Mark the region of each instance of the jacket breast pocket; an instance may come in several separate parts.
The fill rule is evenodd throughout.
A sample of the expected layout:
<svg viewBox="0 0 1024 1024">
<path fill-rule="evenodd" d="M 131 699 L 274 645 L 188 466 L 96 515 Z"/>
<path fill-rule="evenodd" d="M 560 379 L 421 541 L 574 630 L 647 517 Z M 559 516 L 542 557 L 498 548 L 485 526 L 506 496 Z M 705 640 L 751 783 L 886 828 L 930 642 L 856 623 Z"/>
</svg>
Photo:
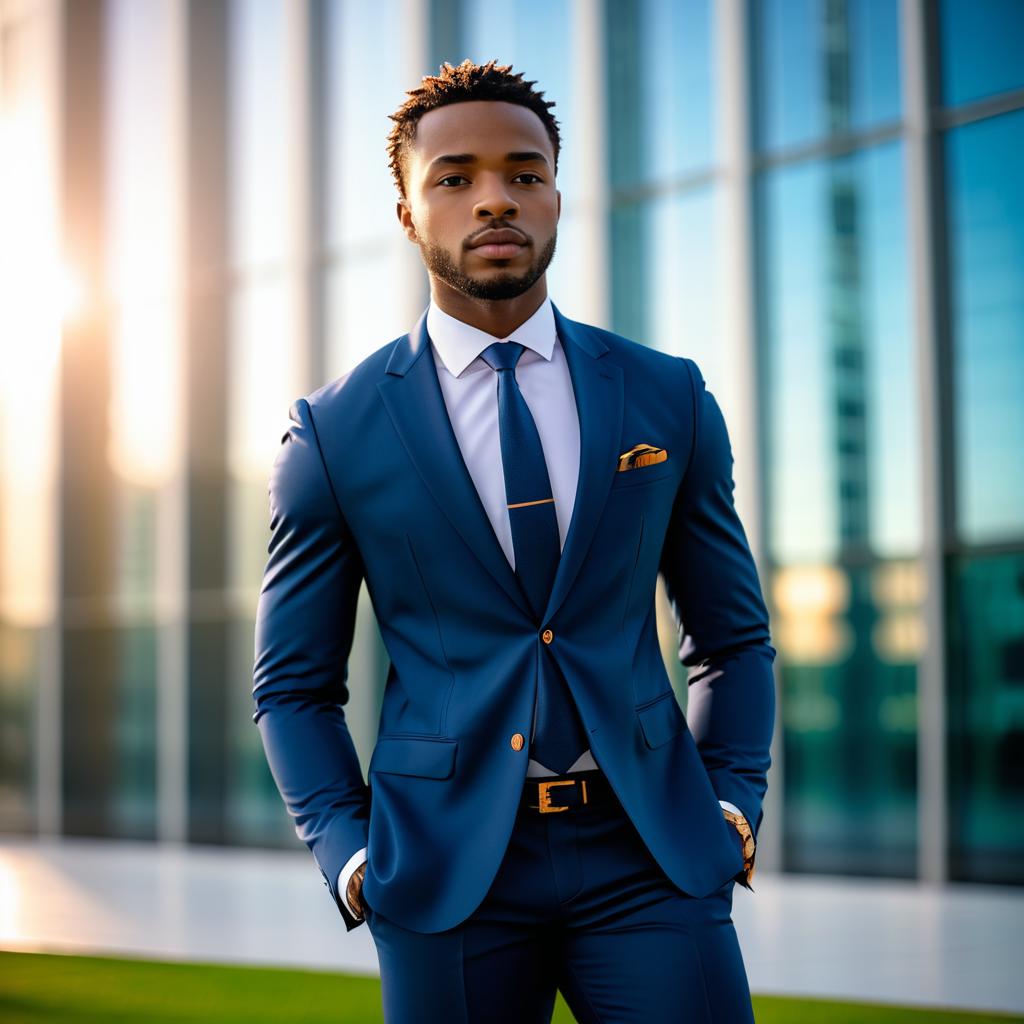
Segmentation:
<svg viewBox="0 0 1024 1024">
<path fill-rule="evenodd" d="M 662 481 L 677 475 L 677 467 L 675 462 L 671 457 L 662 462 L 633 468 L 623 471 L 616 471 L 613 477 L 611 491 Z"/>
<path fill-rule="evenodd" d="M 654 749 L 668 742 L 683 731 L 686 725 L 685 718 L 672 690 L 636 710 L 645 744 L 649 749 Z"/>
<path fill-rule="evenodd" d="M 369 773 L 380 772 L 436 779 L 446 779 L 453 773 L 458 741 L 453 739 L 411 736 L 379 736 L 370 760 Z"/>
</svg>

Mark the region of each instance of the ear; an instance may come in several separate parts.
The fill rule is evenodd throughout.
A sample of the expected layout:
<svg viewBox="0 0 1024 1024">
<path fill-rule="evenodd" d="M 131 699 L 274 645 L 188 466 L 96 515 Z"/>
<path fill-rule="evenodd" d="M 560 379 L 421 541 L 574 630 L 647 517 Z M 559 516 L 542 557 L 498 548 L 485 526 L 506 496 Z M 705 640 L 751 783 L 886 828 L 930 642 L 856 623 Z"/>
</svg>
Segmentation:
<svg viewBox="0 0 1024 1024">
<path fill-rule="evenodd" d="M 560 220 L 561 208 L 561 199 L 562 199 L 560 190 L 556 189 L 557 205 L 557 215 L 556 220 Z"/>
<path fill-rule="evenodd" d="M 406 198 L 400 198 L 396 204 L 396 214 L 405 234 L 410 241 L 418 244 L 418 236 L 412 215 L 411 209 Z"/>
</svg>

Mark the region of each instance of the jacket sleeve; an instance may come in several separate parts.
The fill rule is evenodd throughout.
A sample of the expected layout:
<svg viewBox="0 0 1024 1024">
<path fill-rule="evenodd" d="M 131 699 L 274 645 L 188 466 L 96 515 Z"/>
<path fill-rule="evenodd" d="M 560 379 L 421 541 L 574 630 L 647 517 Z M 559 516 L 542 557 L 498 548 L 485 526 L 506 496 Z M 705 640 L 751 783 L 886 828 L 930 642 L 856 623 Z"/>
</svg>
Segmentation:
<svg viewBox="0 0 1024 1024">
<path fill-rule="evenodd" d="M 253 720 L 259 729 L 269 766 L 300 840 L 308 845 L 349 931 L 358 924 L 337 886 L 339 871 L 354 852 L 367 844 L 369 793 L 342 708 L 348 700 L 348 660 L 352 644 L 358 596 L 364 573 L 363 563 L 326 473 L 308 402 L 299 398 L 289 409 L 290 422 L 275 459 L 268 488 L 271 535 L 256 615 Z"/>
<path fill-rule="evenodd" d="M 732 451 L 723 415 L 694 361 L 683 358 L 685 387 L 692 391 L 693 431 L 689 463 L 677 493 L 659 566 L 679 631 L 679 660 L 688 670 L 687 721 L 717 796 L 739 807 L 756 835 L 762 821 L 775 713 L 774 650 L 770 643 L 768 614 L 760 588 L 756 567 L 733 502 Z"/>
</svg>

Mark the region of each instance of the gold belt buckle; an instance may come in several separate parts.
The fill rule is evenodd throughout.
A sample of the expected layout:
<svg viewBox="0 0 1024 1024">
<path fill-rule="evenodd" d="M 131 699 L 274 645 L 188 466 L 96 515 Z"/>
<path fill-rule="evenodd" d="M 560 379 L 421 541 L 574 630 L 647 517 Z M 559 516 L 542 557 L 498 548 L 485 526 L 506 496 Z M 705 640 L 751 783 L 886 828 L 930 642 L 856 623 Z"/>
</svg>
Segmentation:
<svg viewBox="0 0 1024 1024">
<path fill-rule="evenodd" d="M 550 789 L 555 786 L 575 785 L 576 779 L 568 780 L 550 780 L 538 782 L 539 808 L 540 813 L 554 813 L 568 810 L 569 806 L 552 806 L 551 802 Z M 587 803 L 587 798 L 585 780 L 582 784 L 583 803 Z"/>
</svg>

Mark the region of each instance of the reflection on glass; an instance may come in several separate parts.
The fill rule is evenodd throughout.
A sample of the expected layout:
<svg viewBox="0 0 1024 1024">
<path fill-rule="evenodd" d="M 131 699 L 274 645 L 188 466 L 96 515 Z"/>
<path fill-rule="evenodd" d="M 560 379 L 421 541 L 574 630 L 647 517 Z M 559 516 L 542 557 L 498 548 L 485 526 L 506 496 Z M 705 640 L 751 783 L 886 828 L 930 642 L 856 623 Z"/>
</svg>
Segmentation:
<svg viewBox="0 0 1024 1024">
<path fill-rule="evenodd" d="M 1024 189 L 1024 112 L 1017 112 L 958 128 L 947 135 L 947 180 L 949 211 L 953 320 L 958 536 L 968 543 L 1023 540 L 1024 532 L 1024 399 Z"/>
<path fill-rule="evenodd" d="M 7 832 L 29 832 L 35 825 L 33 743 L 35 728 L 34 704 L 43 665 L 43 646 L 47 638 L 43 628 L 20 625 L 10 620 L 6 615 L 0 616 L 0 830 Z"/>
<path fill-rule="evenodd" d="M 56 389 L 62 314 L 76 312 L 68 302 L 70 274 L 60 264 L 57 137 L 51 106 L 53 101 L 48 27 L 44 18 L 26 18 L 7 23 L 0 37 L 0 64 L 4 74 L 0 97 L 0 269 L 0 555 L 0 619 L 29 629 L 41 626 L 54 617 L 53 587 L 55 564 L 53 500 L 56 468 Z"/>
<path fill-rule="evenodd" d="M 1020 470 L 1024 457 L 1024 347 L 1024 198 L 1019 187 L 1024 169 L 1024 112 L 1017 112 L 951 130 L 946 140 L 953 349 L 957 553 L 949 564 L 948 699 L 951 873 L 956 879 L 1018 883 L 1024 880 L 1019 852 L 1024 844 L 1024 777 L 1020 769 L 1024 714 L 1024 485 Z M 970 546 L 985 544 L 998 547 L 990 553 L 972 552 Z"/>
<path fill-rule="evenodd" d="M 117 519 L 114 587 L 119 609 L 133 619 L 155 616 L 159 582 L 161 491 L 174 483 L 181 445 L 180 396 L 181 310 L 178 271 L 180 256 L 180 211 L 174 200 L 178 188 L 174 51 L 171 45 L 174 5 L 166 2 L 142 5 L 126 0 L 115 0 L 108 7 L 108 123 L 106 132 L 108 275 L 113 300 L 108 455 L 116 488 L 114 499 Z"/>
<path fill-rule="evenodd" d="M 773 621 L 785 696 L 785 861 L 793 869 L 912 876 L 916 857 L 916 664 L 924 641 L 920 610 L 924 586 L 918 561 L 920 500 L 913 468 L 917 449 L 914 376 L 908 319 L 901 148 L 893 144 L 836 160 L 788 167 L 769 173 L 761 183 L 759 199 L 762 228 L 759 274 L 767 376 L 765 383 L 767 507 Z"/>
<path fill-rule="evenodd" d="M 950 105 L 981 99 L 993 94 L 1024 87 L 1024 64 L 1021 42 L 1024 37 L 1024 4 L 1017 0 L 985 0 L 984 4 L 973 0 L 940 0 L 939 11 L 943 102 Z"/>
<path fill-rule="evenodd" d="M 411 329 L 413 325 L 405 314 L 407 296 L 400 291 L 405 287 L 402 266 L 405 246 L 411 245 L 403 234 L 371 249 L 365 246 L 362 258 L 326 268 L 326 326 L 328 379 L 332 379 L 350 370 L 374 351 Z M 424 296 L 424 308 L 428 299 Z"/>
<path fill-rule="evenodd" d="M 289 204 L 288 87 L 286 53 L 285 9 L 281 0 L 231 0 L 229 25 L 230 69 L 230 101 L 229 188 L 232 262 L 237 266 L 280 264 L 287 248 Z"/>
<path fill-rule="evenodd" d="M 56 138 L 47 19 L 27 16 L 6 22 L 0 40 L 0 219 L 0 428 L 0 831 L 28 832 L 36 827 L 35 757 L 36 707 L 50 625 L 54 618 L 55 569 L 56 373 L 60 339 L 62 305 L 66 295 L 59 259 Z"/>
<path fill-rule="evenodd" d="M 306 390 L 306 340 L 300 315 L 306 268 L 296 262 L 292 244 L 301 162 L 291 159 L 290 141 L 295 138 L 292 101 L 300 70 L 291 63 L 299 57 L 288 46 L 297 9 L 282 0 L 232 0 L 229 25 L 228 194 L 231 215 L 230 256 L 235 279 L 228 299 L 226 485 L 225 601 L 207 621 L 194 621 L 190 635 L 193 683 L 190 703 L 189 824 L 191 837 L 203 841 L 272 841 L 284 812 L 257 736 L 240 739 L 246 729 L 256 733 L 251 721 L 253 615 L 269 545 L 268 480 L 287 425 L 289 405 Z M 355 163 L 348 159 L 344 171 L 356 175 Z"/>
<path fill-rule="evenodd" d="M 403 61 L 403 47 L 379 45 L 381 40 L 398 40 L 403 34 L 403 0 L 376 0 L 372 3 L 354 2 L 325 4 L 325 101 L 324 112 L 325 164 L 317 172 L 323 176 L 327 216 L 323 244 L 332 255 L 342 251 L 350 258 L 359 259 L 362 245 L 396 237 L 402 233 L 394 209 L 399 195 L 387 160 L 386 139 L 394 123 L 387 117 L 408 98 L 405 90 L 414 87 Z"/>
<path fill-rule="evenodd" d="M 556 253 L 546 274 L 548 293 L 552 301 L 562 313 L 572 319 L 589 319 L 585 313 L 590 307 L 590 297 L 596 284 L 587 274 L 581 273 L 581 268 L 587 264 L 583 250 L 585 237 L 580 216 L 573 212 L 567 198 L 563 197 L 562 213 L 557 224 Z M 597 286 L 604 290 L 605 284 L 602 280 Z"/>
<path fill-rule="evenodd" d="M 590 306 L 586 293 L 595 286 L 578 271 L 582 264 L 580 220 L 577 203 L 589 190 L 583 176 L 586 172 L 577 143 L 579 121 L 582 115 L 574 90 L 573 72 L 578 41 L 573 30 L 572 4 L 566 0 L 528 0 L 524 3 L 505 0 L 463 0 L 461 27 L 462 49 L 454 64 L 466 57 L 482 64 L 494 58 L 500 64 L 512 64 L 513 73 L 523 73 L 525 81 L 533 81 L 546 102 L 555 102 L 550 111 L 559 124 L 560 148 L 556 185 L 562 192 L 562 211 L 558 226 L 557 251 L 547 275 L 550 298 L 566 316 L 574 319 Z"/>
<path fill-rule="evenodd" d="M 107 626 L 87 624 L 71 626 L 63 630 L 64 660 L 89 667 L 101 685 L 65 687 L 62 704 L 64 749 L 63 810 L 64 829 L 68 834 L 147 838 L 154 838 L 156 827 L 156 767 L 155 744 L 156 654 L 157 628 L 149 623 Z"/>
<path fill-rule="evenodd" d="M 889 145 L 826 163 L 804 164 L 774 172 L 763 180 L 760 196 L 763 226 L 761 269 L 769 335 L 767 397 L 773 441 L 768 455 L 770 542 L 777 558 L 787 562 L 799 559 L 834 560 L 845 544 L 869 544 L 874 553 L 902 554 L 916 549 L 919 501 L 915 469 L 917 448 L 913 359 L 910 339 L 900 146 Z"/>
<path fill-rule="evenodd" d="M 396 217 L 396 205 L 399 195 L 387 158 L 387 137 L 394 123 L 387 117 L 408 98 L 405 91 L 414 87 L 400 47 L 379 47 L 381 37 L 399 38 L 403 30 L 403 4 L 398 0 L 372 4 L 348 3 L 327 5 L 324 9 L 326 38 L 324 132 L 327 141 L 323 183 L 328 222 L 322 242 L 325 264 L 321 287 L 326 379 L 330 380 L 349 370 L 373 351 L 412 328 L 408 316 L 406 260 L 416 256 Z"/>
<path fill-rule="evenodd" d="M 578 118 L 572 85 L 576 40 L 572 31 L 571 4 L 566 0 L 491 0 L 471 2 L 462 1 L 462 48 L 458 58 L 449 58 L 451 63 L 457 64 L 466 57 L 481 64 L 495 58 L 499 64 L 511 64 L 514 73 L 523 73 L 525 81 L 536 81 L 535 89 L 543 91 L 543 100 L 556 103 L 551 112 L 558 122 L 561 135 L 561 152 L 559 157 L 558 180 L 568 200 L 578 190 L 573 187 L 579 169 L 574 130 Z"/>
<path fill-rule="evenodd" d="M 231 479 L 230 543 L 228 576 L 232 586 L 257 593 L 267 555 L 269 513 L 266 488 L 273 462 L 289 422 L 288 409 L 301 391 L 295 332 L 297 283 L 293 277 L 274 277 L 241 285 L 231 299 L 228 400 L 231 413 L 228 429 L 228 463 Z"/>
<path fill-rule="evenodd" d="M 805 144 L 833 135 L 866 129 L 900 118 L 899 5 L 891 0 L 765 0 L 750 5 L 753 18 L 756 61 L 755 95 L 758 148 L 772 150 Z"/>
<path fill-rule="evenodd" d="M 710 0 L 640 0 L 607 5 L 608 99 L 611 120 L 609 149 L 612 185 L 619 188 L 660 181 L 710 167 L 715 161 L 713 126 L 714 85 L 713 81 L 714 27 Z"/>
<path fill-rule="evenodd" d="M 107 75 L 110 99 L 107 144 L 108 278 L 115 305 L 112 338 L 111 459 L 117 477 L 152 489 L 168 482 L 174 471 L 178 424 L 180 328 L 177 317 L 180 295 L 175 292 L 180 251 L 180 211 L 173 202 L 178 181 L 176 176 L 174 55 L 169 45 L 172 3 L 137 4 L 129 0 L 115 0 L 108 6 L 109 40 Z"/>
<path fill-rule="evenodd" d="M 951 558 L 949 569 L 950 599 L 948 686 L 950 876 L 956 880 L 1019 884 L 1024 882 L 1024 762 L 1020 756 L 1024 745 L 1024 553 Z"/>
<path fill-rule="evenodd" d="M 616 208 L 613 218 L 613 252 L 615 289 L 614 330 L 664 352 L 694 358 L 712 391 L 725 371 L 720 342 L 720 318 L 725 295 L 719 291 L 715 191 L 709 186 Z"/>
<path fill-rule="evenodd" d="M 158 628 L 150 623 L 124 626 L 119 632 L 118 644 L 119 656 L 115 697 L 117 716 L 115 736 L 116 763 L 114 769 L 115 783 L 112 804 L 112 813 L 115 835 L 153 837 L 156 832 L 156 757 L 155 753 L 156 683 Z"/>
<path fill-rule="evenodd" d="M 161 517 L 176 476 L 181 442 L 179 415 L 181 381 L 178 371 L 181 337 L 178 267 L 180 260 L 179 155 L 176 52 L 173 45 L 176 5 L 165 1 L 142 6 L 127 0 L 114 0 L 105 7 L 105 66 L 104 187 L 105 275 L 111 298 L 109 341 L 109 402 L 106 412 L 108 462 L 113 545 L 110 558 L 89 569 L 80 580 L 85 597 L 66 613 L 64 636 L 63 812 L 65 829 L 70 833 L 153 838 L 156 828 L 158 610 L 160 598 Z M 85 490 L 90 501 L 102 500 L 97 490 Z"/>
<path fill-rule="evenodd" d="M 285 810 L 269 769 L 259 732 L 252 722 L 253 702 L 246 672 L 252 663 L 255 622 L 251 616 L 239 616 L 228 624 L 228 662 L 237 674 L 240 685 L 230 687 L 226 698 L 225 739 L 226 790 L 230 795 L 223 808 L 223 832 L 233 842 L 249 844 L 305 848 L 296 837 L 293 824 Z M 216 756 L 216 750 L 210 749 L 206 756 Z"/>
</svg>

